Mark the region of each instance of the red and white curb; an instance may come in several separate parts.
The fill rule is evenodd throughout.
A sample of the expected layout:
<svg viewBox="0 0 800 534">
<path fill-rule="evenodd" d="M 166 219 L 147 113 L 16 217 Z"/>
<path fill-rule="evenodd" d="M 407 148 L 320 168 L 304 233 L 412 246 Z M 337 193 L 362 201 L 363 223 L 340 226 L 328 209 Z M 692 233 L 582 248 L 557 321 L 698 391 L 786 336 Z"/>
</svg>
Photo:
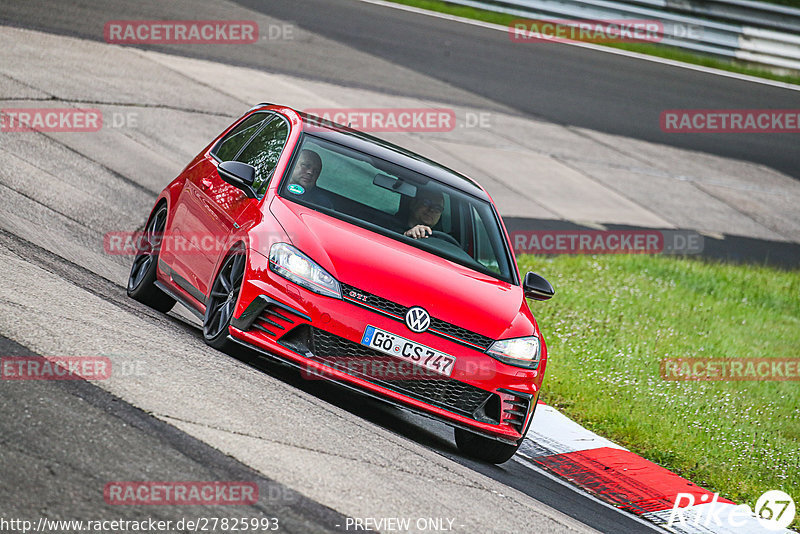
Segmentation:
<svg viewBox="0 0 800 534">
<path fill-rule="evenodd" d="M 529 431 L 514 460 L 541 468 L 573 484 L 615 507 L 634 514 L 672 532 L 714 534 L 793 533 L 786 529 L 770 530 L 748 509 L 745 514 L 742 506 L 731 516 L 736 504 L 673 473 L 584 428 L 548 405 L 539 402 Z M 688 495 L 682 498 L 677 511 L 673 510 L 678 494 L 693 495 L 694 505 Z"/>
</svg>

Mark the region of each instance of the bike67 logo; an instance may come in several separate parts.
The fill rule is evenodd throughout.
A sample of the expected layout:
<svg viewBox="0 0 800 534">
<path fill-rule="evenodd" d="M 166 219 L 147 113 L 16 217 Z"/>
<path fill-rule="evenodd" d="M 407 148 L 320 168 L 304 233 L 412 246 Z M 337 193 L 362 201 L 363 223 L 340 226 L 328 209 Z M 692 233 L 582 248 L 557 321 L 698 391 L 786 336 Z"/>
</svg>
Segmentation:
<svg viewBox="0 0 800 534">
<path fill-rule="evenodd" d="M 703 494 L 697 504 L 694 494 L 688 493 L 678 493 L 673 507 L 667 520 L 667 526 L 673 528 L 676 524 L 681 527 L 691 526 L 708 528 L 728 526 L 738 530 L 752 532 L 760 526 L 770 531 L 782 531 L 792 523 L 796 514 L 795 503 L 790 495 L 780 490 L 770 490 L 761 495 L 756 502 L 754 510 L 745 504 L 736 505 L 724 499 L 720 500 L 719 494 L 713 493 L 713 499 L 709 500 L 710 494 Z"/>
</svg>

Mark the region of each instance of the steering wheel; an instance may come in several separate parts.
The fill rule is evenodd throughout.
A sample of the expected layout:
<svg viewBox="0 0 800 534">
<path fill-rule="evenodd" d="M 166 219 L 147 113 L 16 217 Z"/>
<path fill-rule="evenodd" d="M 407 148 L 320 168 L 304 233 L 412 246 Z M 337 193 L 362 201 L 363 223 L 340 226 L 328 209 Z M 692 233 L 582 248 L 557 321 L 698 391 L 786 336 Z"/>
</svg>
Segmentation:
<svg viewBox="0 0 800 534">
<path fill-rule="evenodd" d="M 439 239 L 447 242 L 459 247 L 461 247 L 460 243 L 451 235 L 441 231 L 434 230 L 429 237 Z"/>
</svg>

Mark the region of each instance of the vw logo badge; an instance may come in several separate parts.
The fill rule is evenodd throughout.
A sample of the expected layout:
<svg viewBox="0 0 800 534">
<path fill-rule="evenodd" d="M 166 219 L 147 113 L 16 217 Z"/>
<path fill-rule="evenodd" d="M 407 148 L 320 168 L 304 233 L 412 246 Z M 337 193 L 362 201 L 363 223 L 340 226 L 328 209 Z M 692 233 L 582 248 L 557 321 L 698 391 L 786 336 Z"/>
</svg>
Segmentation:
<svg viewBox="0 0 800 534">
<path fill-rule="evenodd" d="M 430 325 L 430 316 L 426 310 L 417 306 L 418 307 L 413 307 L 408 310 L 405 316 L 405 321 L 408 328 L 415 333 L 420 333 L 426 331 Z"/>
</svg>

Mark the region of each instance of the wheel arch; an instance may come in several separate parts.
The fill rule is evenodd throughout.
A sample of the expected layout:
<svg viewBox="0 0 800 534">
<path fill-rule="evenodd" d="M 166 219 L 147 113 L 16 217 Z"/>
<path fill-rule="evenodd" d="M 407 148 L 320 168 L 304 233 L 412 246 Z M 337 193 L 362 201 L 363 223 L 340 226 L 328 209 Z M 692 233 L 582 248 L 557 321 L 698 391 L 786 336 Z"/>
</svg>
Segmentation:
<svg viewBox="0 0 800 534">
<path fill-rule="evenodd" d="M 247 265 L 247 261 L 249 254 L 248 248 L 245 242 L 241 237 L 236 237 L 224 253 L 219 255 L 213 273 L 209 287 L 209 293 L 213 285 L 213 281 L 219 276 L 220 271 L 229 257 L 233 254 L 236 249 L 240 249 L 246 256 L 246 261 L 245 266 Z"/>
</svg>

